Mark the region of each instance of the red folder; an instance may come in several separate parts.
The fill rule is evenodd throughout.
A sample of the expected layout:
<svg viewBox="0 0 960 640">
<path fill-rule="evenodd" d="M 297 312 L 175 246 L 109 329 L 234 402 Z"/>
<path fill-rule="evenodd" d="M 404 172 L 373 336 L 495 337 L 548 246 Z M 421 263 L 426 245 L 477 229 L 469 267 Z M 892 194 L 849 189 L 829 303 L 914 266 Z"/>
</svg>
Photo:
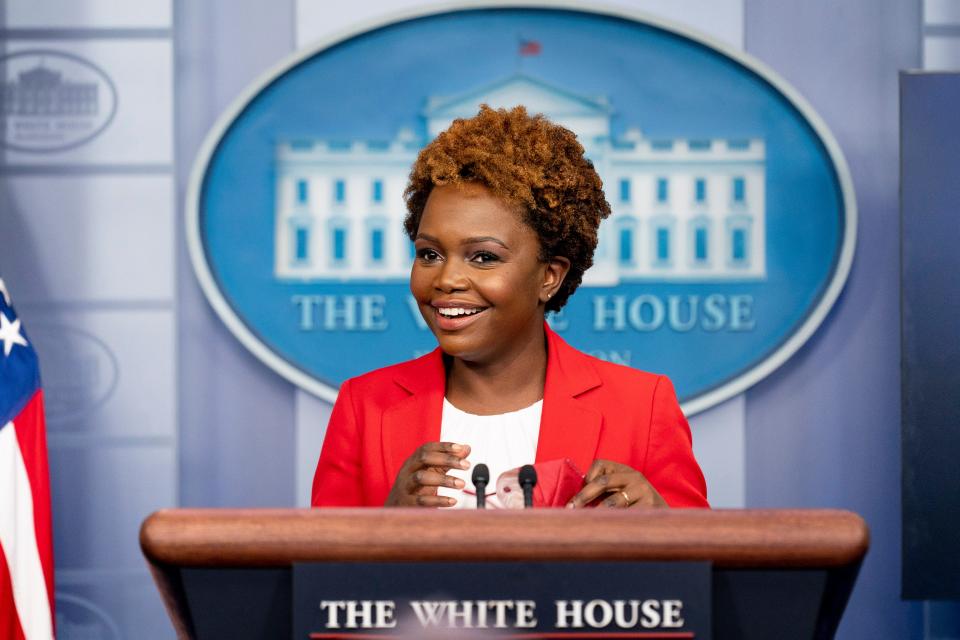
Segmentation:
<svg viewBox="0 0 960 640">
<path fill-rule="evenodd" d="M 539 463 L 533 465 L 537 473 L 537 482 L 533 494 L 533 507 L 565 507 L 569 500 L 584 486 L 584 475 L 568 457 Z M 523 508 L 523 494 L 519 482 L 519 468 L 504 472 L 497 480 L 497 496 L 501 504 L 506 508 Z"/>
</svg>

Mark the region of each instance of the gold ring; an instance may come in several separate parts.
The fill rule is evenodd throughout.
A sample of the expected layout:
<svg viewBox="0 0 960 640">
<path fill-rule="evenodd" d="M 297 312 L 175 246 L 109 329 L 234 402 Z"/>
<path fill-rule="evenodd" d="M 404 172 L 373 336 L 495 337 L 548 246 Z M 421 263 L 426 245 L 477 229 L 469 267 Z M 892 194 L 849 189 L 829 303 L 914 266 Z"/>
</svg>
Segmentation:
<svg viewBox="0 0 960 640">
<path fill-rule="evenodd" d="M 618 493 L 623 496 L 626 501 L 626 505 L 628 506 L 632 505 L 632 501 L 628 495 L 625 490 L 622 490 Z"/>
</svg>

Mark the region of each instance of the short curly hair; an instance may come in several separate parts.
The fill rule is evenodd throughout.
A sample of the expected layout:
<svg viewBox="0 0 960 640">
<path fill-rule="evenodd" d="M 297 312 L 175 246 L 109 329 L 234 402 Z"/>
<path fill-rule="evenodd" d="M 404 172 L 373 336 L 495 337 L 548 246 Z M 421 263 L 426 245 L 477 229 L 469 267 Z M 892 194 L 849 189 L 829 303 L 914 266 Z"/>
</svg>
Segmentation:
<svg viewBox="0 0 960 640">
<path fill-rule="evenodd" d="M 537 233 L 540 243 L 540 259 L 545 261 L 557 255 L 571 260 L 570 269 L 559 290 L 547 303 L 546 311 L 559 311 L 581 283 L 584 272 L 592 265 L 600 221 L 612 212 L 602 189 L 602 182 L 591 161 L 584 157 L 584 149 L 570 130 L 551 122 L 542 115 L 529 116 L 524 106 L 495 110 L 483 104 L 478 114 L 471 119 L 458 119 L 422 150 L 413 166 L 404 195 L 408 211 L 403 225 L 411 241 L 415 238 L 428 197 L 435 186 L 470 182 L 482 184 L 496 196 L 524 211 L 524 221 Z"/>
</svg>

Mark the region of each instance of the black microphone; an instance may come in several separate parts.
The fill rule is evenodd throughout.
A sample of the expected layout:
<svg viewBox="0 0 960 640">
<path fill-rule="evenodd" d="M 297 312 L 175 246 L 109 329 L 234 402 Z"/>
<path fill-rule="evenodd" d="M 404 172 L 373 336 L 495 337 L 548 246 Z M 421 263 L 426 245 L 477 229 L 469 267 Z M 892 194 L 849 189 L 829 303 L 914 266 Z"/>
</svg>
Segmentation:
<svg viewBox="0 0 960 640">
<path fill-rule="evenodd" d="M 533 466 L 528 464 L 522 466 L 519 472 L 519 482 L 524 494 L 524 504 L 525 508 L 531 508 L 533 505 L 533 490 L 537 482 L 537 473 Z"/>
<path fill-rule="evenodd" d="M 489 481 L 489 471 L 487 465 L 480 463 L 475 466 L 472 475 L 472 481 L 476 491 L 477 505 L 477 509 L 485 509 L 486 487 Z"/>
</svg>

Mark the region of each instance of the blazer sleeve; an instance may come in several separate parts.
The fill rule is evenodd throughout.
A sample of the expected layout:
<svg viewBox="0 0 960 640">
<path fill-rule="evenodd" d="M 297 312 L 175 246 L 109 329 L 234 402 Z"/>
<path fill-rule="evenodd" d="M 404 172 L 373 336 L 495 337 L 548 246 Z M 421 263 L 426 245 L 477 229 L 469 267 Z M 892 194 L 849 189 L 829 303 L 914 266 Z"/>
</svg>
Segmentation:
<svg viewBox="0 0 960 640">
<path fill-rule="evenodd" d="M 312 487 L 311 505 L 315 507 L 326 506 L 363 506 L 363 499 L 361 467 L 361 448 L 362 436 L 353 401 L 351 379 L 341 386 L 329 420 Z"/>
<path fill-rule="evenodd" d="M 693 454 L 691 432 L 687 421 L 680 408 L 672 383 L 664 376 L 660 376 L 654 391 L 647 447 L 642 473 L 671 507 L 708 507 L 705 478 Z"/>
</svg>

